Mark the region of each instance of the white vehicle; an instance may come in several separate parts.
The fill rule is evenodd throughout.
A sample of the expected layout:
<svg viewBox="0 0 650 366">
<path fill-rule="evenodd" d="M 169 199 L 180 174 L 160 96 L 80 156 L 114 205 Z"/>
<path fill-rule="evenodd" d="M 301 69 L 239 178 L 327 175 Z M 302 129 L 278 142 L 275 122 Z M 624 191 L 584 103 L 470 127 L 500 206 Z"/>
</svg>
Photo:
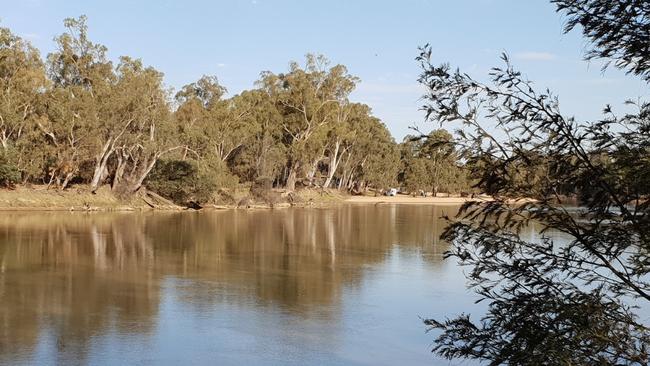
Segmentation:
<svg viewBox="0 0 650 366">
<path fill-rule="evenodd" d="M 386 196 L 396 196 L 397 192 L 397 189 L 395 188 L 391 188 L 385 192 Z"/>
</svg>

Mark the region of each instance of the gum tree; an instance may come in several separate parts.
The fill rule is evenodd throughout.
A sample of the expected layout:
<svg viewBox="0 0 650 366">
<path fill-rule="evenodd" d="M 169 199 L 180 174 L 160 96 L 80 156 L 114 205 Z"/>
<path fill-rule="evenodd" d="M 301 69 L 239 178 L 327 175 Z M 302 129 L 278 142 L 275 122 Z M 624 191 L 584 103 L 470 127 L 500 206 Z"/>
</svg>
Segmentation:
<svg viewBox="0 0 650 366">
<path fill-rule="evenodd" d="M 38 51 L 23 39 L 15 35 L 7 28 L 0 27 L 0 139 L 1 157 L 6 170 L 19 169 L 25 181 L 43 168 L 44 161 L 43 156 L 32 148 L 34 142 L 38 141 L 42 143 L 42 134 L 35 130 L 38 123 L 44 119 L 42 112 L 45 96 L 49 88 L 49 82 L 46 76 L 44 64 Z"/>
<path fill-rule="evenodd" d="M 295 62 L 291 62 L 288 73 L 275 74 L 270 72 L 264 72 L 261 79 L 258 83 L 274 100 L 283 117 L 281 124 L 284 134 L 283 138 L 288 150 L 287 173 L 285 187 L 290 190 L 294 189 L 300 171 L 313 171 L 318 163 L 322 158 L 325 149 L 326 125 L 334 120 L 338 104 L 345 103 L 350 93 L 354 88 L 357 82 L 357 78 L 351 76 L 343 65 L 336 65 L 329 68 L 329 62 L 325 57 L 308 54 L 304 68 Z"/>
</svg>

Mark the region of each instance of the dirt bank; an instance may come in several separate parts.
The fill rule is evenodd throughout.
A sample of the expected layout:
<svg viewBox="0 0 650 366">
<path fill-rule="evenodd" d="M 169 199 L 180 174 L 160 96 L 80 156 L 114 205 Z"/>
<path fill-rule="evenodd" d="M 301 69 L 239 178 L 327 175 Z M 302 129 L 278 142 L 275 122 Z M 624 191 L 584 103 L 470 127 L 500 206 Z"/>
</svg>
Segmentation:
<svg viewBox="0 0 650 366">
<path fill-rule="evenodd" d="M 107 186 L 100 188 L 94 195 L 87 186 L 76 186 L 62 191 L 41 186 L 19 186 L 14 189 L 0 189 L 0 211 L 123 211 L 146 210 L 182 210 L 186 209 L 171 202 L 150 191 L 142 191 L 126 199 L 121 199 L 115 196 Z M 218 200 L 212 204 L 202 205 L 203 209 L 263 209 L 297 207 L 328 207 L 343 204 L 412 204 L 459 205 L 470 200 L 488 201 L 492 199 L 488 196 L 464 197 L 415 197 L 404 195 L 392 196 L 350 196 L 335 190 L 311 189 L 303 189 L 292 192 L 281 190 L 273 190 L 269 200 L 261 200 L 252 198 L 248 193 L 239 193 L 226 202 Z"/>
<path fill-rule="evenodd" d="M 13 189 L 0 189 L 0 211 L 125 211 L 148 210 L 182 210 L 186 209 L 150 191 L 142 190 L 128 198 L 117 198 L 107 185 L 99 188 L 96 193 L 92 193 L 88 187 L 83 185 L 75 186 L 65 190 L 49 189 L 45 186 L 29 185 L 31 186 L 18 186 Z M 324 207 L 344 203 L 346 196 L 335 190 L 308 189 L 291 192 L 286 192 L 282 190 L 273 190 L 269 192 L 269 200 L 256 199 L 246 192 L 239 192 L 225 202 L 220 199 L 212 204 L 203 205 L 203 209 L 264 209 L 294 207 Z"/>
<path fill-rule="evenodd" d="M 140 192 L 127 199 L 120 199 L 113 194 L 108 187 L 101 187 L 93 194 L 87 186 L 76 186 L 65 190 L 49 189 L 45 186 L 31 186 L 18 186 L 14 189 L 0 189 L 0 211 L 125 211 L 158 209 L 163 210 L 178 210 L 183 209 L 152 192 Z"/>
</svg>

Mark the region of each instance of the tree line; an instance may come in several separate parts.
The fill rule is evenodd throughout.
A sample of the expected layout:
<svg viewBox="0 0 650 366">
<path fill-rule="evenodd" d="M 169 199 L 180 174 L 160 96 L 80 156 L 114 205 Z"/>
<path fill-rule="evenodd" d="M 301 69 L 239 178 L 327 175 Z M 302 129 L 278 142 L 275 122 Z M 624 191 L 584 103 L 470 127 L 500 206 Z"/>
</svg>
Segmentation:
<svg viewBox="0 0 650 366">
<path fill-rule="evenodd" d="M 297 185 L 360 191 L 402 185 L 412 191 L 457 192 L 468 187 L 462 166 L 454 152 L 450 135 L 443 130 L 432 132 L 438 142 L 447 142 L 446 148 L 411 135 L 398 145 L 382 121 L 373 115 L 369 106 L 348 100 L 359 80 L 342 65 L 333 65 L 322 55 L 307 55 L 304 65 L 292 61 L 286 73 L 262 72 L 254 88 L 231 97 L 215 76 L 205 76 L 175 92 L 165 86 L 162 73 L 134 58 L 123 56 L 116 62 L 109 61 L 107 48 L 90 40 L 85 17 L 64 19 L 66 32 L 55 38 L 57 48 L 43 60 L 39 51 L 6 28 L 0 28 L 0 174 L 4 186 L 20 183 L 46 184 L 63 190 L 73 184 L 87 184 L 94 193 L 103 184 L 120 194 L 131 194 L 145 185 L 178 200 L 208 200 L 216 189 L 233 187 L 240 183 L 258 184 L 294 190 Z"/>
</svg>

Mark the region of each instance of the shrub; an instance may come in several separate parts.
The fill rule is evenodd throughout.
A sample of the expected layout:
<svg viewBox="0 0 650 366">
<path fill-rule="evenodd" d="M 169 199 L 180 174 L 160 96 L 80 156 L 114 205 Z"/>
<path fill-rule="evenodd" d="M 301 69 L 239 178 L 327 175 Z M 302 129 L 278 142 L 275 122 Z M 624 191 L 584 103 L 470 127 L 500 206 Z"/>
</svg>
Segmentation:
<svg viewBox="0 0 650 366">
<path fill-rule="evenodd" d="M 147 179 L 146 186 L 150 189 L 167 198 L 179 204 L 185 204 L 191 201 L 204 201 L 215 188 L 216 190 L 216 184 L 207 177 L 202 176 L 199 171 L 197 163 L 192 161 L 174 160 L 162 160 L 157 162 L 154 168 Z"/>
<path fill-rule="evenodd" d="M 7 188 L 13 188 L 15 184 L 19 182 L 21 177 L 20 171 L 16 165 L 4 154 L 0 154 L 0 187 Z"/>
</svg>

